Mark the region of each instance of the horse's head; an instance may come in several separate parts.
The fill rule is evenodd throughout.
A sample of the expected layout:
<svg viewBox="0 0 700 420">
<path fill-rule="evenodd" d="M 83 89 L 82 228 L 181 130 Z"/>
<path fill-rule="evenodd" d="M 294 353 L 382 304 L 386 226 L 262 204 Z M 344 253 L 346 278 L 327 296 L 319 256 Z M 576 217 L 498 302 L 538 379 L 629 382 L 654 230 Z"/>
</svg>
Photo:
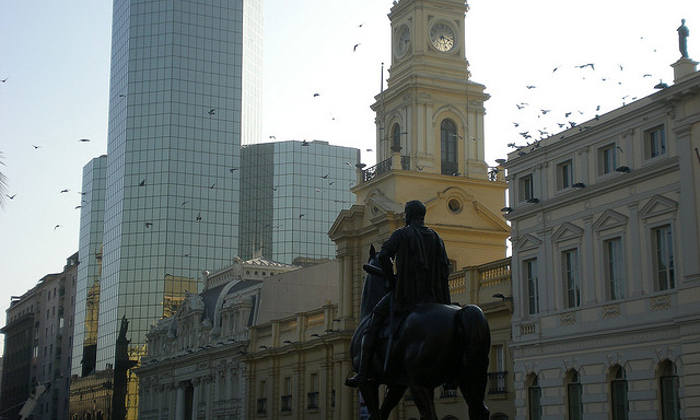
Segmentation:
<svg viewBox="0 0 700 420">
<path fill-rule="evenodd" d="M 377 257 L 378 255 L 373 245 L 371 245 L 367 264 L 363 265 L 363 269 L 367 274 L 365 278 L 362 294 L 361 305 L 361 318 L 364 318 L 374 307 L 379 300 L 386 294 L 387 290 L 383 272 L 381 268 Z"/>
</svg>

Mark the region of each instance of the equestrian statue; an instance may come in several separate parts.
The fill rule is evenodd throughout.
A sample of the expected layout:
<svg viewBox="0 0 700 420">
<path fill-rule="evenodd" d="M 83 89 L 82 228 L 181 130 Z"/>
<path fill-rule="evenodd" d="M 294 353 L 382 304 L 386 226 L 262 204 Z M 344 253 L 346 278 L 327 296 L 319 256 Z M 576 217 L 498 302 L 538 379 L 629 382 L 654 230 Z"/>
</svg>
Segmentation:
<svg viewBox="0 0 700 420">
<path fill-rule="evenodd" d="M 470 420 L 489 420 L 489 411 L 484 402 L 490 346 L 490 332 L 487 320 L 480 308 L 474 305 L 461 306 L 451 304 L 448 285 L 449 263 L 443 241 L 435 231 L 424 225 L 426 209 L 421 201 L 413 200 L 405 205 L 405 226 L 396 230 L 377 253 L 372 245 L 368 263 L 362 266 L 367 273 L 364 283 L 360 309 L 361 321 L 352 338 L 351 351 L 352 364 L 356 374 L 345 381 L 347 386 L 358 388 L 367 406 L 370 420 L 386 420 L 408 388 L 420 413 L 421 420 L 437 420 L 433 400 L 434 389 L 441 385 L 459 387 L 468 407 Z M 379 388 L 381 384 L 386 384 L 386 391 L 380 407 Z"/>
</svg>

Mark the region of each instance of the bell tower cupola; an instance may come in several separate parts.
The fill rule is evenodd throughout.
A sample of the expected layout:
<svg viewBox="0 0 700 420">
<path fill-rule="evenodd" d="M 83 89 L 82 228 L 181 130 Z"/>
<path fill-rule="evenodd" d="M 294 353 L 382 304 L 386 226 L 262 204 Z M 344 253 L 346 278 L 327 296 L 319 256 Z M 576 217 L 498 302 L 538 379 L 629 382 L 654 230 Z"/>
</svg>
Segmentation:
<svg viewBox="0 0 700 420">
<path fill-rule="evenodd" d="M 376 96 L 372 108 L 375 113 L 377 163 L 389 162 L 396 153 L 400 155 L 402 169 L 443 175 L 487 179 L 487 166 L 484 160 L 483 104 L 488 98 L 483 85 L 470 81 L 465 49 L 465 15 L 469 8 L 464 0 L 400 0 L 395 2 L 389 14 L 391 29 L 391 65 L 386 89 Z"/>
</svg>

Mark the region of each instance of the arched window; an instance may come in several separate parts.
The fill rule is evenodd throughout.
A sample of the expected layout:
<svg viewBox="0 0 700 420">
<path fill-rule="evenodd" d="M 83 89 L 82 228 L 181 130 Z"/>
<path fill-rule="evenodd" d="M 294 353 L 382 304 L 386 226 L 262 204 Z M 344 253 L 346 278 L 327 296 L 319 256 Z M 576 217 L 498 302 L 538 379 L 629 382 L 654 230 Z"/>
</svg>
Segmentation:
<svg viewBox="0 0 700 420">
<path fill-rule="evenodd" d="M 400 150 L 401 144 L 401 134 L 400 127 L 398 123 L 393 124 L 392 133 L 392 147 L 391 145 L 392 150 Z"/>
<path fill-rule="evenodd" d="M 441 174 L 446 175 L 453 175 L 458 172 L 457 157 L 457 129 L 455 123 L 448 119 L 444 119 L 441 124 Z"/>
<path fill-rule="evenodd" d="M 612 420 L 629 420 L 629 415 L 628 386 L 625 370 L 619 366 L 615 366 L 610 372 L 611 407 Z"/>
<path fill-rule="evenodd" d="M 678 389 L 679 385 L 674 364 L 671 361 L 667 360 L 660 364 L 658 371 L 659 385 L 659 391 L 661 414 L 662 420 L 676 420 L 680 419 L 680 401 L 678 395 Z"/>
<path fill-rule="evenodd" d="M 578 371 L 572 369 L 567 373 L 566 378 L 567 401 L 568 409 L 568 420 L 581 420 L 583 412 L 582 397 L 582 386 L 580 382 Z"/>
<path fill-rule="evenodd" d="M 542 420 L 541 392 L 541 388 L 539 387 L 537 375 L 532 374 L 527 380 L 528 386 L 527 388 L 528 392 L 528 420 Z"/>
</svg>

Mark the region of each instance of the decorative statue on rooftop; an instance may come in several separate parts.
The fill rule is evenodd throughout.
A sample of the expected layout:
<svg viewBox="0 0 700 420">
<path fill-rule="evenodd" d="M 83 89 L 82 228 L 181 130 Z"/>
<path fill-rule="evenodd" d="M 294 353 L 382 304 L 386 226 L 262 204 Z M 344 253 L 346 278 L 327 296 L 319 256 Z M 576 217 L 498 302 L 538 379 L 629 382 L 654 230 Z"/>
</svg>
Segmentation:
<svg viewBox="0 0 700 420">
<path fill-rule="evenodd" d="M 371 247 L 369 262 L 363 267 L 368 274 L 363 289 L 360 309 L 362 320 L 352 338 L 351 355 L 354 370 L 359 373 L 345 381 L 346 385 L 359 388 L 366 403 L 372 420 L 386 420 L 408 387 L 423 420 L 436 420 L 433 401 L 434 389 L 441 385 L 459 387 L 468 405 L 471 420 L 488 420 L 489 411 L 483 401 L 487 383 L 488 358 L 490 349 L 490 332 L 487 320 L 480 308 L 474 305 L 460 306 L 450 304 L 448 277 L 448 260 L 442 240 L 437 233 L 423 224 L 426 208 L 420 201 L 412 201 L 406 204 L 405 213 L 406 226 L 397 230 L 385 243 L 378 254 Z M 387 390 L 380 409 L 378 388 L 380 384 L 387 384 Z M 395 276 L 391 259 L 395 260 L 397 271 Z"/>
<path fill-rule="evenodd" d="M 689 58 L 688 54 L 687 45 L 687 39 L 689 36 L 689 29 L 685 25 L 685 19 L 681 19 L 682 23 L 680 27 L 677 29 L 679 38 L 679 49 L 683 58 Z"/>
</svg>

